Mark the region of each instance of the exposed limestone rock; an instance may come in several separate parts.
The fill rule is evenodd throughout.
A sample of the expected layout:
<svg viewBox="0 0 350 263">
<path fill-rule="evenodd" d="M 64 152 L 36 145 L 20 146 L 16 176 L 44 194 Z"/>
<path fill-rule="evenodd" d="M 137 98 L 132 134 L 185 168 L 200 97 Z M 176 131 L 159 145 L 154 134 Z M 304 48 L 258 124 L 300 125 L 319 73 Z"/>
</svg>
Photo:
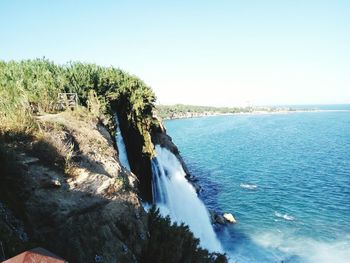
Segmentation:
<svg viewBox="0 0 350 263">
<path fill-rule="evenodd" d="M 39 159 L 34 157 L 29 157 L 31 158 L 27 158 L 22 161 L 22 162 L 24 165 L 28 165 L 39 161 Z"/>
<path fill-rule="evenodd" d="M 41 118 L 41 125 L 43 130 L 42 141 L 31 144 L 27 142 L 24 147 L 17 147 L 15 151 L 17 168 L 15 176 L 11 174 L 0 174 L 0 196 L 2 200 L 7 200 L 11 209 L 17 211 L 21 215 L 30 240 L 46 248 L 71 262 L 95 262 L 95 256 L 99 255 L 106 262 L 135 262 L 139 260 L 144 246 L 148 241 L 148 234 L 147 217 L 134 188 L 135 176 L 129 172 L 120 167 L 113 145 L 112 139 L 105 133 L 100 132 L 104 127 L 95 122 L 90 123 L 71 118 L 67 115 L 61 114 L 53 116 L 49 115 Z M 38 149 L 49 149 L 52 155 L 47 157 L 47 150 L 42 155 Z M 66 168 L 62 171 L 62 161 L 66 162 Z M 55 165 L 49 160 L 55 160 L 60 166 Z M 41 147 L 35 147 L 39 142 Z M 11 191 L 4 191 L 4 187 Z"/>
<path fill-rule="evenodd" d="M 236 223 L 236 220 L 231 213 L 224 213 L 224 214 L 223 216 L 226 221 L 232 224 Z"/>
<path fill-rule="evenodd" d="M 40 185 L 44 188 L 56 188 L 61 186 L 62 185 L 59 179 L 55 178 L 57 179 L 52 179 L 48 177 L 49 178 L 42 178 L 40 182 Z"/>
</svg>

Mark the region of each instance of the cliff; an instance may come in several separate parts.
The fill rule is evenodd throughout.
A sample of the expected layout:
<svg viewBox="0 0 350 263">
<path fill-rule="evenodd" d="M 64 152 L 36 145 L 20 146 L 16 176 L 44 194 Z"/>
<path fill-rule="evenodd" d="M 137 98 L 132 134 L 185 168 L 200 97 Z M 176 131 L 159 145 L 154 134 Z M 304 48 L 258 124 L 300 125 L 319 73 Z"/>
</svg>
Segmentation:
<svg viewBox="0 0 350 263">
<path fill-rule="evenodd" d="M 155 96 L 152 90 L 136 77 L 112 67 L 108 68 L 76 62 L 61 66 L 45 60 L 29 60 L 18 62 L 0 62 L 0 258 L 8 258 L 33 247 L 41 246 L 72 262 L 226 262 L 225 257 L 208 251 L 199 247 L 199 240 L 195 238 L 187 226 L 174 224 L 167 218 L 162 218 L 154 208 L 147 214 L 141 205 L 141 200 L 152 202 L 152 181 L 151 160 L 155 155 L 154 144 L 161 143 L 172 150 L 180 158 L 177 148 L 166 134 L 161 123 L 154 115 Z M 114 138 L 116 123 L 112 122 L 114 114 L 118 114 L 121 131 L 123 135 L 132 172 L 126 171 L 120 164 Z M 76 105 L 72 106 L 65 100 L 57 100 L 57 93 L 70 92 L 76 96 Z"/>
<path fill-rule="evenodd" d="M 127 149 L 127 153 L 129 162 L 132 172 L 138 176 L 139 183 L 138 188 L 142 199 L 148 202 L 152 202 L 152 172 L 150 160 L 154 157 L 154 147 L 151 140 L 149 129 L 152 119 L 146 117 L 142 119 L 136 116 L 130 116 L 130 112 L 128 100 L 129 99 L 123 98 L 116 102 L 112 103 L 112 107 L 118 115 L 120 125 L 120 129 Z"/>
<path fill-rule="evenodd" d="M 37 246 L 44 247 L 71 262 L 185 262 L 226 262 L 226 258 L 221 254 L 211 253 L 199 247 L 199 242 L 189 230 L 187 226 L 172 224 L 169 218 L 162 218 L 154 208 L 149 214 L 144 211 L 138 195 L 138 179 L 134 174 L 121 167 L 112 138 L 102 120 L 90 116 L 84 109 L 77 112 L 64 112 L 57 114 L 47 114 L 37 117 L 41 133 L 34 135 L 8 133 L 2 136 L 0 142 L 0 225 L 0 241 L 4 253 L 1 257 L 7 258 Z"/>
<path fill-rule="evenodd" d="M 105 126 L 95 120 L 80 116 L 80 119 L 69 113 L 54 114 L 39 117 L 39 123 L 42 131 L 39 138 L 31 138 L 25 137 L 20 141 L 7 143 L 4 147 L 12 153 L 11 167 L 7 167 L 5 171 L 1 171 L 1 198 L 14 212 L 23 223 L 26 239 L 49 249 L 71 262 L 94 262 L 95 256 L 102 256 L 105 262 L 135 262 L 140 260 L 142 250 L 148 238 L 147 216 L 142 207 L 135 188 L 135 176 L 121 167 L 111 138 Z M 6 252 L 11 254 L 10 249 L 5 241 Z"/>
</svg>

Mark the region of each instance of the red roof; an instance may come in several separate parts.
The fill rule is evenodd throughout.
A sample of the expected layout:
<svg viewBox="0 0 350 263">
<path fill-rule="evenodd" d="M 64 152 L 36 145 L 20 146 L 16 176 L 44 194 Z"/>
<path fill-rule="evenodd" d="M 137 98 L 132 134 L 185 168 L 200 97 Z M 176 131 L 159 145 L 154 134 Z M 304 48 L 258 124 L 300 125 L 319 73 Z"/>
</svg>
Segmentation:
<svg viewBox="0 0 350 263">
<path fill-rule="evenodd" d="M 4 263 L 56 263 L 66 263 L 66 261 L 58 256 L 45 249 L 39 247 L 28 251 L 26 251 L 22 253 L 3 262 Z"/>
</svg>

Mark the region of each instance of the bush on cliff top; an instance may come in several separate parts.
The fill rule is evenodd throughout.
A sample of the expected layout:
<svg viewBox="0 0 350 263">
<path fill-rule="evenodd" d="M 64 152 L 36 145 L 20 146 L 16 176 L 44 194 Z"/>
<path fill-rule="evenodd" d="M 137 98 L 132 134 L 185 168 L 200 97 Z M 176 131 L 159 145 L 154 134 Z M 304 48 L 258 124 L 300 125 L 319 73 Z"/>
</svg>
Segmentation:
<svg viewBox="0 0 350 263">
<path fill-rule="evenodd" d="M 155 96 L 151 88 L 147 86 L 140 79 L 114 67 L 103 67 L 93 64 L 74 62 L 63 65 L 57 65 L 50 61 L 45 59 L 36 59 L 34 60 L 24 60 L 19 62 L 13 61 L 5 62 L 0 60 L 0 132 L 15 130 L 19 132 L 30 132 L 36 128 L 32 113 L 37 111 L 40 112 L 51 112 L 55 111 L 58 97 L 58 93 L 77 93 L 80 105 L 88 107 L 96 115 L 97 108 L 92 108 L 91 99 L 94 99 L 94 106 L 99 100 L 98 110 L 110 114 L 112 113 L 110 108 L 111 102 L 122 101 L 127 112 L 129 123 L 139 130 L 142 135 L 143 131 L 148 129 L 152 121 L 152 111 L 154 107 Z M 153 148 L 145 147 L 146 154 L 147 153 L 152 155 Z M 149 142 L 145 142 L 145 146 L 149 145 Z"/>
</svg>

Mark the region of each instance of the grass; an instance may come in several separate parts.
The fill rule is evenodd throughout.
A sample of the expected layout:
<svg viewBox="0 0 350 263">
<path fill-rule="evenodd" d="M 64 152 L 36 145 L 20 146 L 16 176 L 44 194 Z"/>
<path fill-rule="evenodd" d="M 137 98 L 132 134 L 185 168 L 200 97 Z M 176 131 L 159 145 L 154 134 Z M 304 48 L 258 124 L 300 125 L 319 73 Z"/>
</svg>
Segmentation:
<svg viewBox="0 0 350 263">
<path fill-rule="evenodd" d="M 112 67 L 103 67 L 92 64 L 74 62 L 63 65 L 58 65 L 46 59 L 34 59 L 36 60 L 12 61 L 6 62 L 0 60 L 0 131 L 14 131 L 31 133 L 32 129 L 37 129 L 37 125 L 33 117 L 34 113 L 52 113 L 57 110 L 58 94 L 68 92 L 77 94 L 79 105 L 87 107 L 92 116 L 97 118 L 102 114 L 108 115 L 112 113 L 109 105 L 122 100 L 127 111 L 128 117 L 134 126 L 140 125 L 146 128 L 148 124 L 145 120 L 152 120 L 151 112 L 154 107 L 155 97 L 154 92 L 138 78 L 120 70 Z"/>
</svg>

